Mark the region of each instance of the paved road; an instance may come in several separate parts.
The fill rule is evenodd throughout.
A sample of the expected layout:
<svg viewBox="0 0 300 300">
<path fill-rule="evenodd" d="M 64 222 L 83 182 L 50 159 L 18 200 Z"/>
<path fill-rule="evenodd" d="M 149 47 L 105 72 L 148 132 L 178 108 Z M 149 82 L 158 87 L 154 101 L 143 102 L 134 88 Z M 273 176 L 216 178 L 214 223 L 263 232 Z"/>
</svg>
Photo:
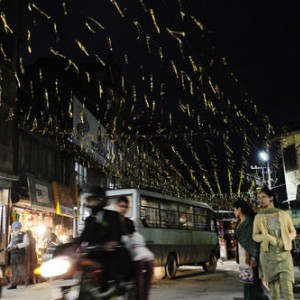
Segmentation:
<svg viewBox="0 0 300 300">
<path fill-rule="evenodd" d="M 201 299 L 206 300 L 243 300 L 242 284 L 239 283 L 237 279 L 237 263 L 230 261 L 219 264 L 217 271 L 215 273 L 209 274 L 203 272 L 202 268 L 193 268 L 187 267 L 182 269 L 175 280 L 159 280 L 154 283 L 151 293 L 150 300 L 197 300 Z M 4 286 L 2 299 L 6 299 L 39 300 L 48 300 L 56 298 L 58 290 L 53 288 L 53 285 L 49 283 L 42 283 L 32 286 L 26 287 L 21 286 L 16 290 L 8 290 Z M 300 298 L 299 290 L 295 295 L 295 300 Z"/>
</svg>

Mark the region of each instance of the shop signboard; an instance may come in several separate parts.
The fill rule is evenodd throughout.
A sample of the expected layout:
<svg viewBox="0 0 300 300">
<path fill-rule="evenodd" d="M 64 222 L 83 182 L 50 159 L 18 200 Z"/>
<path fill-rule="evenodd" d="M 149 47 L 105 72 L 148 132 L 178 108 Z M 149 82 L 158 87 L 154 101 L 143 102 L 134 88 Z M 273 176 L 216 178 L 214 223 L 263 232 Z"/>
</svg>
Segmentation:
<svg viewBox="0 0 300 300">
<path fill-rule="evenodd" d="M 73 102 L 73 126 L 70 141 L 78 146 L 94 159 L 102 163 L 106 164 L 108 160 L 109 156 L 108 147 L 109 140 L 106 135 L 106 129 L 101 125 L 93 114 L 87 109 L 84 106 L 75 96 Z"/>
<path fill-rule="evenodd" d="M 29 194 L 31 205 L 31 207 L 44 210 L 51 212 L 55 212 L 54 206 L 53 195 L 53 191 L 51 183 L 46 182 L 44 181 L 38 180 L 32 177 L 28 177 L 27 179 L 28 183 Z"/>
<path fill-rule="evenodd" d="M 74 202 L 71 196 L 71 191 L 69 187 L 54 181 L 53 184 L 53 191 L 56 209 L 56 213 L 60 215 L 62 215 L 70 217 L 74 217 Z"/>
</svg>

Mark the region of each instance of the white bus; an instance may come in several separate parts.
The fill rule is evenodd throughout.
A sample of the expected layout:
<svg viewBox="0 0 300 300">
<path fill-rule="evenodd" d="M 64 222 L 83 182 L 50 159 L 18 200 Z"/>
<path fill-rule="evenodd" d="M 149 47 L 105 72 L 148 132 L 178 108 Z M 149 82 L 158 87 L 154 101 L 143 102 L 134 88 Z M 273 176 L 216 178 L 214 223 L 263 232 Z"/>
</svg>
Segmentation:
<svg viewBox="0 0 300 300">
<path fill-rule="evenodd" d="M 110 200 L 109 202 L 113 205 L 116 199 L 122 196 L 126 196 L 129 201 L 130 206 L 127 216 L 133 220 L 137 231 L 141 233 L 144 237 L 148 247 L 155 255 L 155 265 L 165 267 L 165 274 L 167 278 L 175 278 L 177 267 L 181 265 L 192 264 L 202 265 L 205 271 L 212 272 L 216 269 L 219 256 L 219 244 L 214 211 L 208 204 L 178 198 L 150 191 L 137 189 L 121 189 L 119 190 L 110 190 L 105 193 Z"/>
</svg>

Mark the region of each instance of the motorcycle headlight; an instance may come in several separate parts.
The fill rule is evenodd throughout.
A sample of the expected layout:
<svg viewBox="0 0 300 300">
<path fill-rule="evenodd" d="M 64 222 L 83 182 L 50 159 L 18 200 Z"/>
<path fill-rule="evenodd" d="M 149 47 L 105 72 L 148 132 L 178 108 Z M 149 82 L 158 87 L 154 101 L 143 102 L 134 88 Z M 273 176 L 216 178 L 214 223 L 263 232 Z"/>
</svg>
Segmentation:
<svg viewBox="0 0 300 300">
<path fill-rule="evenodd" d="M 60 276 L 65 274 L 70 270 L 71 266 L 71 261 L 69 257 L 62 257 L 64 256 L 55 258 L 43 263 L 42 264 L 40 268 L 40 274 L 44 277 L 55 277 Z"/>
</svg>

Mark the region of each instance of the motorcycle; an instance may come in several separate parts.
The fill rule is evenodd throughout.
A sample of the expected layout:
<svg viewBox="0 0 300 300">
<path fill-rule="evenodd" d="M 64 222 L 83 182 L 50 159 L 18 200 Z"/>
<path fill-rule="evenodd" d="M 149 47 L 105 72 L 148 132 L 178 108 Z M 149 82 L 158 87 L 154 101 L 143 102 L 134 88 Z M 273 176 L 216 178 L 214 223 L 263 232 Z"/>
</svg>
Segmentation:
<svg viewBox="0 0 300 300">
<path fill-rule="evenodd" d="M 135 285 L 133 281 L 117 280 L 105 280 L 103 274 L 103 265 L 91 258 L 94 253 L 98 253 L 105 250 L 100 246 L 78 247 L 78 244 L 74 243 L 70 243 L 48 248 L 43 258 L 43 262 L 40 267 L 36 269 L 35 274 L 40 274 L 43 278 L 47 278 L 52 281 L 53 285 L 61 290 L 61 299 L 82 299 L 86 300 L 111 299 L 115 297 L 123 296 L 123 299 L 133 299 L 135 290 Z"/>
</svg>

